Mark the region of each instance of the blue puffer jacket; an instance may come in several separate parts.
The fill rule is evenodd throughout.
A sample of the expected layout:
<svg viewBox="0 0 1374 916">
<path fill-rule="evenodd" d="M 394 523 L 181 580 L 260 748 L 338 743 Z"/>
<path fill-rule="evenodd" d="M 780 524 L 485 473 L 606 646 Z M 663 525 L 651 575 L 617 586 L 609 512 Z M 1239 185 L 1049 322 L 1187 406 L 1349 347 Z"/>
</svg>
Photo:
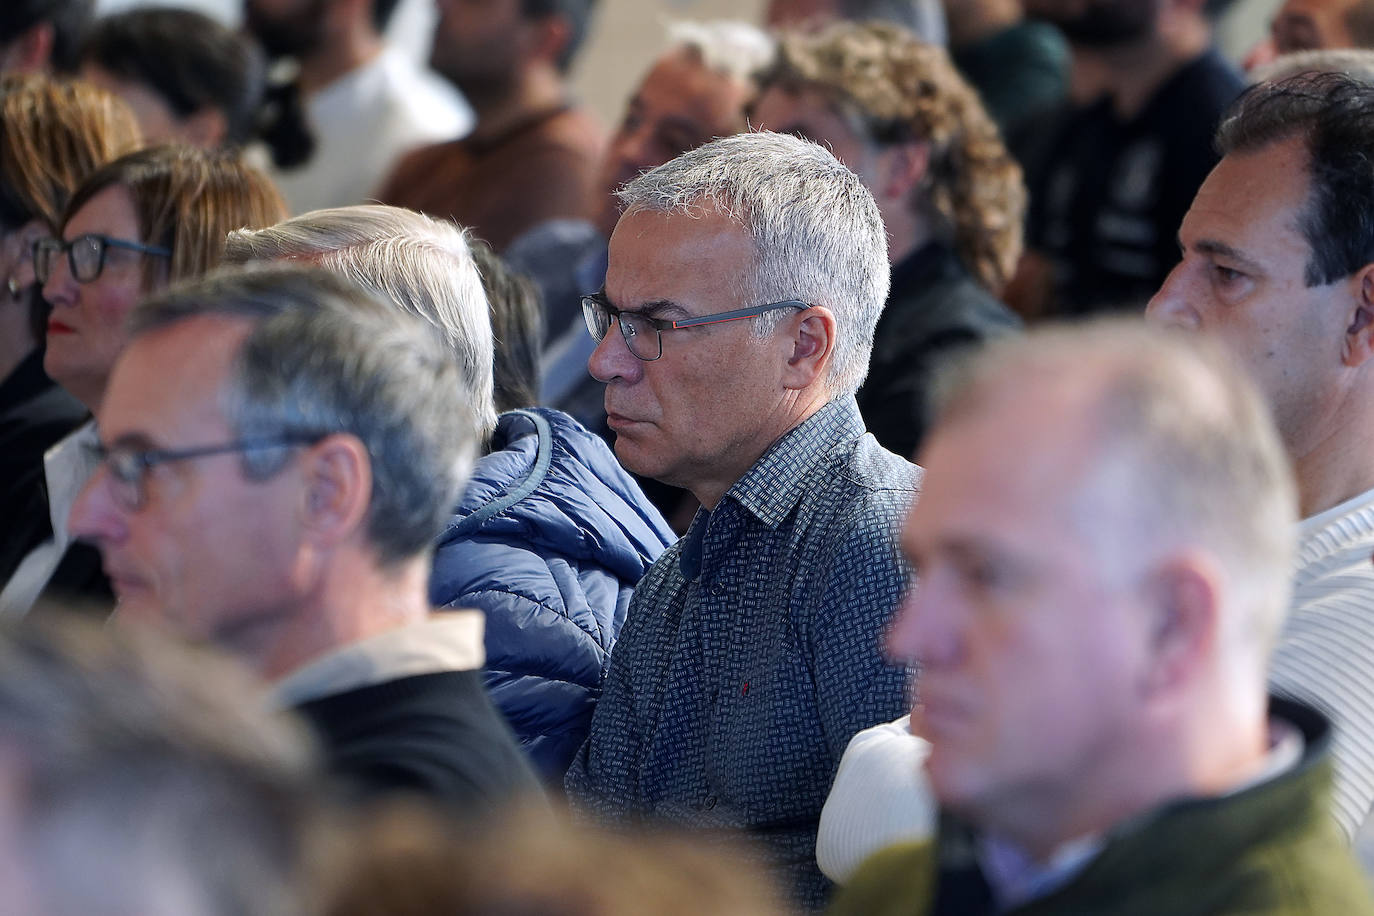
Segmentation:
<svg viewBox="0 0 1374 916">
<path fill-rule="evenodd" d="M 556 786 L 587 733 L 611 650 L 626 614 L 632 590 L 657 556 L 677 538 L 602 440 L 560 411 L 541 408 L 508 412 L 500 417 L 489 454 L 479 460 L 454 516 L 437 541 L 429 598 L 436 607 L 478 608 L 486 613 L 486 687 L 544 778 Z"/>
</svg>

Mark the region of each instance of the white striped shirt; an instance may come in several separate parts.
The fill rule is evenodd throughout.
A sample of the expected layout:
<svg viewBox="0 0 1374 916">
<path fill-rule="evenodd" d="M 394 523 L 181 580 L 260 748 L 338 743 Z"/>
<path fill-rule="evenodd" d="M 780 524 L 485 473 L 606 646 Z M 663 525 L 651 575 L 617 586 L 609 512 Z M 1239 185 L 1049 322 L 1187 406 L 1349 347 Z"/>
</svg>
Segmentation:
<svg viewBox="0 0 1374 916">
<path fill-rule="evenodd" d="M 1334 750 L 1336 773 L 1333 813 L 1348 837 L 1354 837 L 1374 806 L 1374 494 L 1374 489 L 1301 522 L 1291 609 L 1271 663 L 1269 682 L 1272 691 L 1318 707 L 1335 725 Z"/>
</svg>

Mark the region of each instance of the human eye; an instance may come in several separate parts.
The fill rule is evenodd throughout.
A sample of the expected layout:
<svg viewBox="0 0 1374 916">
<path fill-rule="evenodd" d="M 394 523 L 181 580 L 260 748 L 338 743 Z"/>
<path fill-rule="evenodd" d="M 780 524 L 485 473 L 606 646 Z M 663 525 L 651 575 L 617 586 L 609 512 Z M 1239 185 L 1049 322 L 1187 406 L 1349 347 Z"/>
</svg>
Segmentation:
<svg viewBox="0 0 1374 916">
<path fill-rule="evenodd" d="M 621 312 L 618 318 L 626 335 L 631 338 L 636 337 L 643 333 L 647 330 L 647 326 L 645 316 L 635 313 L 625 312 Z"/>
<path fill-rule="evenodd" d="M 1249 278 L 1245 272 L 1225 264 L 1213 261 L 1209 266 L 1209 273 L 1212 284 L 1219 293 L 1235 295 L 1243 291 Z"/>
</svg>

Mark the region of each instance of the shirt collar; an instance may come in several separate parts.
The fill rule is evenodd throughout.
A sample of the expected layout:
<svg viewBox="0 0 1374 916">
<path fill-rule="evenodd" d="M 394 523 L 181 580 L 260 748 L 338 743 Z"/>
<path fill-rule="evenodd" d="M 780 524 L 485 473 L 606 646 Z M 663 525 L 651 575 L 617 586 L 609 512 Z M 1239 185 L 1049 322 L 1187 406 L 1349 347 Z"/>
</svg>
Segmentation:
<svg viewBox="0 0 1374 916">
<path fill-rule="evenodd" d="M 1059 846 L 1044 864 L 1038 863 L 1016 845 L 992 835 L 982 835 L 976 839 L 977 858 L 984 876 L 1000 908 L 1005 910 L 1048 895 L 1068 883 L 1093 861 L 1112 835 L 1130 832 L 1138 826 L 1139 820 L 1150 817 L 1154 812 L 1148 812 L 1140 818 L 1132 818 L 1105 834 L 1092 834 L 1072 840 Z M 1271 717 L 1269 721 L 1268 750 L 1257 771 L 1222 796 L 1234 795 L 1265 782 L 1273 780 L 1298 767 L 1302 761 L 1306 743 L 1301 730 L 1295 725 L 1281 718 Z"/>
<path fill-rule="evenodd" d="M 94 473 L 99 464 L 95 449 L 99 442 L 95 421 L 91 420 L 82 425 L 50 448 L 44 456 L 44 472 L 47 483 L 51 525 L 55 542 L 64 547 L 70 540 L 67 521 L 77 497 Z"/>
<path fill-rule="evenodd" d="M 805 472 L 838 446 L 851 442 L 864 434 L 865 430 L 854 396 L 848 395 L 835 398 L 779 438 L 749 470 L 726 492 L 726 499 L 732 499 L 770 529 L 775 529 L 786 519 L 812 482 Z"/>
<path fill-rule="evenodd" d="M 485 661 L 483 644 L 484 618 L 480 612 L 467 610 L 453 611 L 446 610 L 423 622 L 390 630 L 333 651 L 310 662 L 278 681 L 271 691 L 278 708 L 291 708 L 312 700 L 407 677 L 443 672 L 480 669 Z"/>
</svg>

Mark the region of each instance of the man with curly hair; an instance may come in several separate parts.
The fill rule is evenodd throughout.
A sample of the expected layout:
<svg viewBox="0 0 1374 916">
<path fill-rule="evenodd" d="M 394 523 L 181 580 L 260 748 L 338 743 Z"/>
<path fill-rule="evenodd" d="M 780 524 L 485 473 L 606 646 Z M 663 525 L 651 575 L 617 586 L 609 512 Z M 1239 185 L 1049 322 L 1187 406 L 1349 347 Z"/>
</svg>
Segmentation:
<svg viewBox="0 0 1374 916">
<path fill-rule="evenodd" d="M 918 448 L 924 429 L 924 404 L 932 372 L 950 353 L 1019 327 L 1019 319 L 996 298 L 1011 273 L 1021 249 L 1021 229 L 1026 197 L 1020 173 L 973 89 L 960 77 L 945 51 L 891 25 L 840 23 L 818 34 L 784 35 L 777 60 L 752 115 L 755 126 L 806 137 L 829 146 L 861 179 L 877 200 L 889 238 L 892 288 L 877 328 L 868 379 L 857 395 L 867 427 L 886 448 L 909 457 Z"/>
</svg>

